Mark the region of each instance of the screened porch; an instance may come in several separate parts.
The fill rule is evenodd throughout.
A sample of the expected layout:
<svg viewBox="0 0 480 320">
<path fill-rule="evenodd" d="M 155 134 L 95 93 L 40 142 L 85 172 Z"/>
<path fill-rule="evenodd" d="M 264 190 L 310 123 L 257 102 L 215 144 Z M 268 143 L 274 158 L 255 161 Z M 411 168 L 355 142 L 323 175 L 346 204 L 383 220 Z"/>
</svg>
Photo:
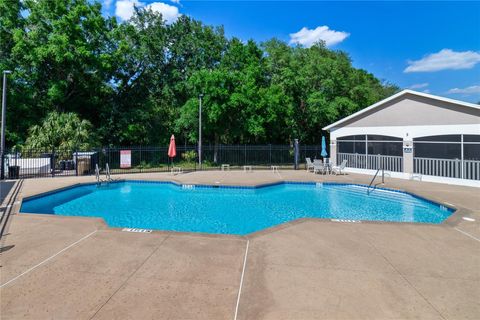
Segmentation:
<svg viewBox="0 0 480 320">
<path fill-rule="evenodd" d="M 341 164 L 343 160 L 347 160 L 347 167 L 354 168 L 375 170 L 382 168 L 385 170 L 397 172 L 403 172 L 403 140 L 400 138 L 382 135 L 354 135 L 337 138 L 337 164 Z"/>
</svg>

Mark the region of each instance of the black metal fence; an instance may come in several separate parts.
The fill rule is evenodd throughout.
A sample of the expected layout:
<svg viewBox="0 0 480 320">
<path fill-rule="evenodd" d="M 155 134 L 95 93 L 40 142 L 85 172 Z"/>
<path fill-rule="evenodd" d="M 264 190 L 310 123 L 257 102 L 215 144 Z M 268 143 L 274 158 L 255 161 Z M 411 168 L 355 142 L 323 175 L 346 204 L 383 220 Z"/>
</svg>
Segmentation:
<svg viewBox="0 0 480 320">
<path fill-rule="evenodd" d="M 90 175 L 95 174 L 96 166 L 103 172 L 108 164 L 111 174 L 159 172 L 168 172 L 173 166 L 180 167 L 185 171 L 206 170 L 218 170 L 222 164 L 229 164 L 232 169 L 239 168 L 245 165 L 250 165 L 260 169 L 275 165 L 285 169 L 294 169 L 294 146 L 289 145 L 206 145 L 202 147 L 202 166 L 198 165 L 198 154 L 197 146 L 177 146 L 176 150 L 177 154 L 173 160 L 167 156 L 168 147 L 139 146 L 135 147 L 106 147 L 87 150 L 52 150 L 24 149 L 20 152 L 10 152 L 5 155 L 3 160 L 3 173 L 7 179 Z M 321 146 L 315 146 L 299 145 L 299 152 L 301 165 L 307 156 L 313 159 L 320 158 Z"/>
</svg>

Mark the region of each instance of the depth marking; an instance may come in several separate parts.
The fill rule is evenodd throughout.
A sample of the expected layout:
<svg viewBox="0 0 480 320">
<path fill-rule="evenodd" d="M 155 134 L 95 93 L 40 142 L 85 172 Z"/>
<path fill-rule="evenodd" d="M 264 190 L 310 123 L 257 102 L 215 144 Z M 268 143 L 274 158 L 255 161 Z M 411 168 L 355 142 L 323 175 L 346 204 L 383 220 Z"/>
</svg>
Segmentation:
<svg viewBox="0 0 480 320">
<path fill-rule="evenodd" d="M 247 240 L 247 243 L 244 258 L 243 266 L 240 283 L 237 299 L 236 307 L 234 316 L 234 320 L 237 320 L 237 318 L 239 306 L 241 294 L 243 283 L 246 266 L 247 259 L 249 246 L 249 240 Z"/>
<path fill-rule="evenodd" d="M 0 286 L 0 288 L 1 288 L 16 280 L 26 274 L 49 261 L 65 251 L 86 239 L 98 231 L 97 229 L 89 234 L 80 239 L 61 250 L 38 264 L 30 268 L 19 275 L 13 278 Z"/>
<path fill-rule="evenodd" d="M 130 228 L 123 228 L 122 231 L 126 232 L 143 233 L 150 233 L 153 231 L 149 229 Z"/>
<path fill-rule="evenodd" d="M 330 220 L 334 222 L 349 223 L 361 223 L 361 221 L 359 220 L 343 219 L 332 219 Z"/>
<path fill-rule="evenodd" d="M 457 228 L 456 226 L 454 229 L 467 236 L 475 240 L 480 242 L 480 239 L 462 230 Z"/>
</svg>

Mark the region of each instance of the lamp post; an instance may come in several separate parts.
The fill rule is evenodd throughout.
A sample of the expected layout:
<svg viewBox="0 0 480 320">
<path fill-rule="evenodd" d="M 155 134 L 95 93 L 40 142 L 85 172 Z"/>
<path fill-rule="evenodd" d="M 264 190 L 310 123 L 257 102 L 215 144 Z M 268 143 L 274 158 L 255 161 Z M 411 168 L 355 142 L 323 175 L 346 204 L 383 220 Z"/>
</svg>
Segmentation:
<svg viewBox="0 0 480 320">
<path fill-rule="evenodd" d="M 204 95 L 203 94 L 199 94 L 199 129 L 198 148 L 198 159 L 200 168 L 201 170 L 202 160 L 202 99 Z"/>
<path fill-rule="evenodd" d="M 5 146 L 5 138 L 6 122 L 5 124 L 6 118 L 6 104 L 7 96 L 6 98 L 7 92 L 7 74 L 11 74 L 11 70 L 4 70 L 3 73 L 3 83 L 2 100 L 2 104 L 1 127 L 1 140 L 0 145 L 1 167 L 1 174 L 0 179 L 4 180 L 5 176 L 4 160 Z"/>
</svg>

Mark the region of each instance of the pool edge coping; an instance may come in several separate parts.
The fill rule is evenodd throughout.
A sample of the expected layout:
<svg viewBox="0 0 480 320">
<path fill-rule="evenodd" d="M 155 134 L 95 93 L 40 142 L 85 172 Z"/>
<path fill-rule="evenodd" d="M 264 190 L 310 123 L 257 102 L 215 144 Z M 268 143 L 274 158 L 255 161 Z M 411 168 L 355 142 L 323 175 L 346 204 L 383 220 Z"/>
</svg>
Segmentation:
<svg viewBox="0 0 480 320">
<path fill-rule="evenodd" d="M 359 186 L 367 188 L 367 184 L 348 182 L 341 182 L 329 181 L 323 182 L 286 180 L 264 183 L 253 185 L 201 184 L 191 183 L 187 184 L 172 180 L 154 180 L 132 179 L 116 179 L 107 183 L 122 183 L 127 182 L 151 184 L 170 184 L 181 188 L 185 185 L 191 185 L 200 188 L 225 189 L 245 189 L 252 190 L 281 185 L 293 184 L 302 185 L 348 185 Z M 452 211 L 450 216 L 440 223 L 428 223 L 387 221 L 367 220 L 355 220 L 361 223 L 380 224 L 407 224 L 433 226 L 457 226 L 461 221 L 463 216 L 467 215 L 471 211 L 460 206 L 434 200 L 428 198 L 403 189 L 380 187 L 375 186 L 376 189 L 406 194 L 438 206 L 442 206 Z M 113 227 L 108 225 L 102 217 L 89 217 L 63 216 L 51 214 L 21 212 L 22 205 L 24 200 L 30 200 L 53 194 L 78 187 L 92 185 L 100 184 L 96 182 L 80 182 L 74 184 L 35 194 L 26 197 L 22 197 L 18 205 L 18 214 L 27 215 L 39 215 L 51 217 L 97 219 L 101 220 L 102 224 L 107 229 L 122 231 L 123 227 Z M 336 223 L 343 222 L 336 219 L 326 218 L 313 218 L 307 217 L 289 221 L 257 231 L 243 235 L 238 235 L 215 233 L 189 232 L 168 230 L 152 230 L 152 232 L 162 232 L 181 234 L 191 234 L 209 236 L 215 235 L 220 236 L 231 236 L 243 238 L 247 238 L 280 230 L 290 226 L 293 222 L 298 223 L 311 220 L 332 222 Z"/>
</svg>

